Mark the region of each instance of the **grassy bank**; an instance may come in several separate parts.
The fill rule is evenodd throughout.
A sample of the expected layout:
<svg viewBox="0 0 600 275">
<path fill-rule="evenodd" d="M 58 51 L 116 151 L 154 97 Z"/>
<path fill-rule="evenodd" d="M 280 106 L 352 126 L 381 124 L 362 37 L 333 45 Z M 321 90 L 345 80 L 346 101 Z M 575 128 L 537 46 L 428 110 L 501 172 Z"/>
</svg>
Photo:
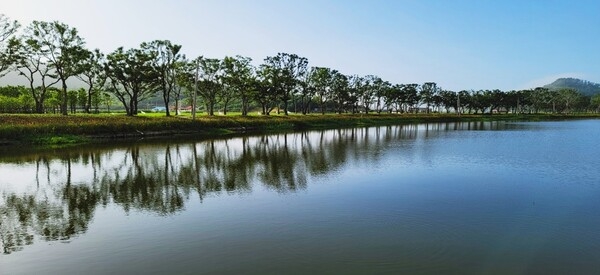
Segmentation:
<svg viewBox="0 0 600 275">
<path fill-rule="evenodd" d="M 67 144 L 91 142 L 101 140 L 156 136 L 170 136 L 183 134 L 205 136 L 220 136 L 235 133 L 250 131 L 280 131 L 370 126 L 415 123 L 439 122 L 482 121 L 532 121 L 587 118 L 600 118 L 597 114 L 574 115 L 553 115 L 547 114 L 525 115 L 502 114 L 490 115 L 466 115 L 458 116 L 454 114 L 393 114 L 313 115 L 304 116 L 298 115 L 282 116 L 278 115 L 266 116 L 217 116 L 213 117 L 201 116 L 195 120 L 188 117 L 168 117 L 152 115 L 142 115 L 135 117 L 128 117 L 124 115 L 73 115 L 69 116 L 51 115 L 0 115 L 0 144 L 6 145 L 19 144 Z"/>
</svg>

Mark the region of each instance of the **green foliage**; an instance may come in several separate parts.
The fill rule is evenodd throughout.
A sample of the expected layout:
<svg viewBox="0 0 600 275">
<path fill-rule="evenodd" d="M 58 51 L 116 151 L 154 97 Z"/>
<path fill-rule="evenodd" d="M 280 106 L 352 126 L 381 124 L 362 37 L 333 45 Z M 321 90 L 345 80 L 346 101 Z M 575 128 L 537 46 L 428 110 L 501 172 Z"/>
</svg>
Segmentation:
<svg viewBox="0 0 600 275">
<path fill-rule="evenodd" d="M 3 14 L 0 14 L 0 77 L 4 76 L 5 72 L 9 67 L 13 63 L 12 58 L 6 51 L 5 41 L 8 41 L 11 36 L 17 31 L 20 25 L 17 21 L 11 21 L 8 17 Z"/>
<path fill-rule="evenodd" d="M 85 98 L 82 98 L 83 102 L 81 104 L 84 108 L 86 113 L 90 113 L 93 105 L 98 113 L 101 95 L 101 88 L 105 85 L 107 77 L 106 73 L 103 67 L 106 61 L 103 52 L 102 54 L 98 48 L 93 51 L 86 50 L 83 54 L 83 57 L 78 64 L 78 70 L 82 73 L 76 76 L 82 81 L 88 85 L 87 93 L 85 94 Z"/>
<path fill-rule="evenodd" d="M 112 93 L 123 104 L 128 116 L 134 116 L 138 114 L 138 103 L 145 98 L 151 96 L 154 91 L 155 80 L 157 76 L 157 72 L 153 70 L 152 64 L 153 60 L 153 56 L 149 53 L 142 50 L 133 48 L 125 51 L 122 46 L 119 48 L 107 56 L 107 62 L 105 66 L 106 71 L 109 81 L 108 91 Z"/>
<path fill-rule="evenodd" d="M 182 45 L 173 44 L 168 40 L 156 40 L 149 43 L 142 43 L 140 46 L 145 53 L 152 57 L 151 62 L 152 69 L 155 73 L 155 78 L 150 81 L 153 82 L 153 88 L 161 92 L 166 110 L 166 116 L 170 116 L 169 104 L 172 96 L 177 96 L 177 76 L 180 72 L 179 69 L 181 68 L 179 64 L 185 59 L 184 55 L 180 53 Z"/>
<path fill-rule="evenodd" d="M 264 81 L 269 84 L 270 89 L 265 90 L 276 97 L 275 98 L 282 102 L 285 115 L 288 115 L 287 107 L 289 102 L 292 98 L 293 91 L 300 85 L 300 81 L 307 72 L 308 59 L 295 54 L 283 53 L 279 53 L 275 56 L 266 57 L 262 66 Z"/>
<path fill-rule="evenodd" d="M 591 97 L 590 102 L 591 107 L 596 111 L 594 112 L 600 112 L 600 94 L 599 94 Z"/>
<path fill-rule="evenodd" d="M 51 22 L 37 21 L 33 21 L 27 30 L 24 39 L 35 46 L 32 47 L 37 49 L 40 55 L 43 56 L 47 63 L 47 68 L 52 69 L 54 73 L 54 77 L 60 81 L 62 85 L 61 94 L 61 102 L 60 107 L 62 115 L 67 115 L 68 111 L 67 80 L 71 77 L 80 74 L 82 68 L 78 64 L 87 58 L 87 52 L 84 48 L 85 41 L 79 35 L 77 29 L 69 26 L 64 23 L 56 21 Z"/>
<path fill-rule="evenodd" d="M 253 84 L 255 81 L 255 69 L 251 63 L 252 59 L 248 57 L 238 56 L 234 57 L 225 57 L 222 62 L 223 68 L 222 82 L 224 86 L 223 90 L 228 93 L 222 97 L 230 97 L 238 98 L 241 102 L 241 112 L 243 116 L 248 115 L 250 101 L 255 91 Z M 227 108 L 226 105 L 224 113 L 227 114 Z"/>
<path fill-rule="evenodd" d="M 43 135 L 41 136 L 36 136 L 28 140 L 30 143 L 39 145 L 60 146 L 78 144 L 89 142 L 89 139 L 82 136 L 72 135 L 57 135 L 53 136 Z"/>
</svg>

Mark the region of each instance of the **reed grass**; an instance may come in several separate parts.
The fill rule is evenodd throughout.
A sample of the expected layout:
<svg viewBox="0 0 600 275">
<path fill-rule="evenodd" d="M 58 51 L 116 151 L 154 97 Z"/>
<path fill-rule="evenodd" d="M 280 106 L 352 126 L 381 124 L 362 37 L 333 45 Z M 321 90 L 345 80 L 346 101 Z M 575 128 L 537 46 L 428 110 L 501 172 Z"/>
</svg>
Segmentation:
<svg viewBox="0 0 600 275">
<path fill-rule="evenodd" d="M 279 131 L 371 126 L 414 123 L 469 121 L 531 121 L 584 118 L 600 118 L 599 114 L 563 115 L 544 114 L 526 115 L 503 114 L 485 115 L 424 114 L 354 114 L 298 115 L 242 116 L 238 115 L 218 116 L 200 116 L 194 121 L 188 116 L 176 116 L 168 117 L 152 115 L 141 115 L 133 117 L 129 117 L 122 114 L 101 114 L 87 115 L 81 114 L 65 116 L 59 115 L 24 115 L 0 114 L 0 141 L 4 140 L 4 145 L 17 142 L 24 143 L 59 143 L 86 142 L 91 139 L 122 138 L 127 137 L 187 134 L 208 135 L 222 135 L 250 131 Z"/>
</svg>

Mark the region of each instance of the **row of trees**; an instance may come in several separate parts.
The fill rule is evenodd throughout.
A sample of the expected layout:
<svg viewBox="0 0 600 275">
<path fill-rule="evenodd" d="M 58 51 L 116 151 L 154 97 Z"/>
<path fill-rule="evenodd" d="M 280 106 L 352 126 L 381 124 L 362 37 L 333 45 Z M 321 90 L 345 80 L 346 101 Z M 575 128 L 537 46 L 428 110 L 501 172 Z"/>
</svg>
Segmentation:
<svg viewBox="0 0 600 275">
<path fill-rule="evenodd" d="M 28 88 L 24 86 L 5 86 L 0 88 L 0 113 L 36 113 L 36 103 Z M 74 113 L 78 110 L 86 107 L 88 103 L 88 99 L 91 99 L 91 107 L 94 113 L 98 113 L 101 108 L 106 111 L 111 111 L 110 107 L 114 105 L 114 99 L 109 93 L 92 93 L 91 97 L 88 96 L 88 91 L 83 88 L 79 88 L 78 90 L 67 90 L 67 102 L 70 113 Z M 56 113 L 60 112 L 60 108 L 62 101 L 60 89 L 53 87 L 49 87 L 46 92 L 42 109 L 46 112 Z"/>
<path fill-rule="evenodd" d="M 21 111 L 48 112 L 48 106 L 58 106 L 61 113 L 65 115 L 72 111 L 74 100 L 88 113 L 97 110 L 101 101 L 106 102 L 106 94 L 116 98 L 130 116 L 138 114 L 140 101 L 160 95 L 169 117 L 171 104 L 178 111 L 181 99 L 188 99 L 195 107 L 197 95 L 209 115 L 214 115 L 217 105 L 225 115 L 233 103 L 240 107 L 243 116 L 253 108 L 260 108 L 261 114 L 268 115 L 274 110 L 282 111 L 287 115 L 289 110 L 304 114 L 312 112 L 364 112 L 404 112 L 426 111 L 467 113 L 500 112 L 571 112 L 575 110 L 597 109 L 600 105 L 600 98 L 585 99 L 574 90 L 565 89 L 554 92 L 540 87 L 532 90 L 512 91 L 488 90 L 455 92 L 442 89 L 434 81 L 420 84 L 393 84 L 374 75 L 360 76 L 343 74 L 336 70 L 324 67 L 309 67 L 307 58 L 295 54 L 281 53 L 265 58 L 262 64 L 254 66 L 250 57 L 237 56 L 220 59 L 201 57 L 189 59 L 180 51 L 182 47 L 167 40 L 158 40 L 141 43 L 138 48 L 125 49 L 121 47 L 108 54 L 85 48 L 85 42 L 76 29 L 59 22 L 34 21 L 18 34 L 19 24 L 0 14 L 0 73 L 14 71 L 28 81 L 27 94 L 21 93 L 16 96 L 22 102 Z M 71 78 L 77 78 L 86 85 L 85 92 L 78 92 L 77 101 L 69 92 L 66 81 Z M 0 94 L 0 105 L 11 100 L 12 111 L 16 102 L 15 95 L 9 100 L 7 94 Z"/>
</svg>

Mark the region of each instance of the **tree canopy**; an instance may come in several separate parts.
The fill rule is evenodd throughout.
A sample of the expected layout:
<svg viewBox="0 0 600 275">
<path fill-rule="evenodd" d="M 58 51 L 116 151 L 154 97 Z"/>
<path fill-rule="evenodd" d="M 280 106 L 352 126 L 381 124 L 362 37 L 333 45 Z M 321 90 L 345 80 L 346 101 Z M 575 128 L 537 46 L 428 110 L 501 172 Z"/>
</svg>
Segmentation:
<svg viewBox="0 0 600 275">
<path fill-rule="evenodd" d="M 9 93 L 2 95 L 5 106 L 13 106 L 19 102 L 24 105 L 18 108 L 0 106 L 0 110 L 43 113 L 58 110 L 65 115 L 78 109 L 91 114 L 93 105 L 96 112 L 103 101 L 109 108 L 114 97 L 129 116 L 136 116 L 140 110 L 140 102 L 152 98 L 160 98 L 168 117 L 174 109 L 177 116 L 182 101 L 193 109 L 199 109 L 192 97 L 198 96 L 205 112 L 212 117 L 218 111 L 224 114 L 234 108 L 246 116 L 253 108 L 268 116 L 274 109 L 287 115 L 291 112 L 308 113 L 387 113 L 446 112 L 482 114 L 540 112 L 569 113 L 583 111 L 598 111 L 598 98 L 582 95 L 579 90 L 569 87 L 538 88 L 515 91 L 487 90 L 470 90 L 452 91 L 444 89 L 436 82 L 414 83 L 393 83 L 375 75 L 359 75 L 345 74 L 335 69 L 321 66 L 309 66 L 308 58 L 292 53 L 281 52 L 265 58 L 261 64 L 254 64 L 251 58 L 237 55 L 215 58 L 200 56 L 189 60 L 183 53 L 183 46 L 167 40 L 156 40 L 140 43 L 139 47 L 129 48 L 120 47 L 106 54 L 97 49 L 87 49 L 85 41 L 75 28 L 60 22 L 34 21 L 19 32 L 19 23 L 0 14 L 0 76 L 12 70 L 28 81 L 28 86 L 16 89 L 20 94 Z M 67 80 L 75 76 L 85 84 L 85 89 L 68 90 Z"/>
</svg>

